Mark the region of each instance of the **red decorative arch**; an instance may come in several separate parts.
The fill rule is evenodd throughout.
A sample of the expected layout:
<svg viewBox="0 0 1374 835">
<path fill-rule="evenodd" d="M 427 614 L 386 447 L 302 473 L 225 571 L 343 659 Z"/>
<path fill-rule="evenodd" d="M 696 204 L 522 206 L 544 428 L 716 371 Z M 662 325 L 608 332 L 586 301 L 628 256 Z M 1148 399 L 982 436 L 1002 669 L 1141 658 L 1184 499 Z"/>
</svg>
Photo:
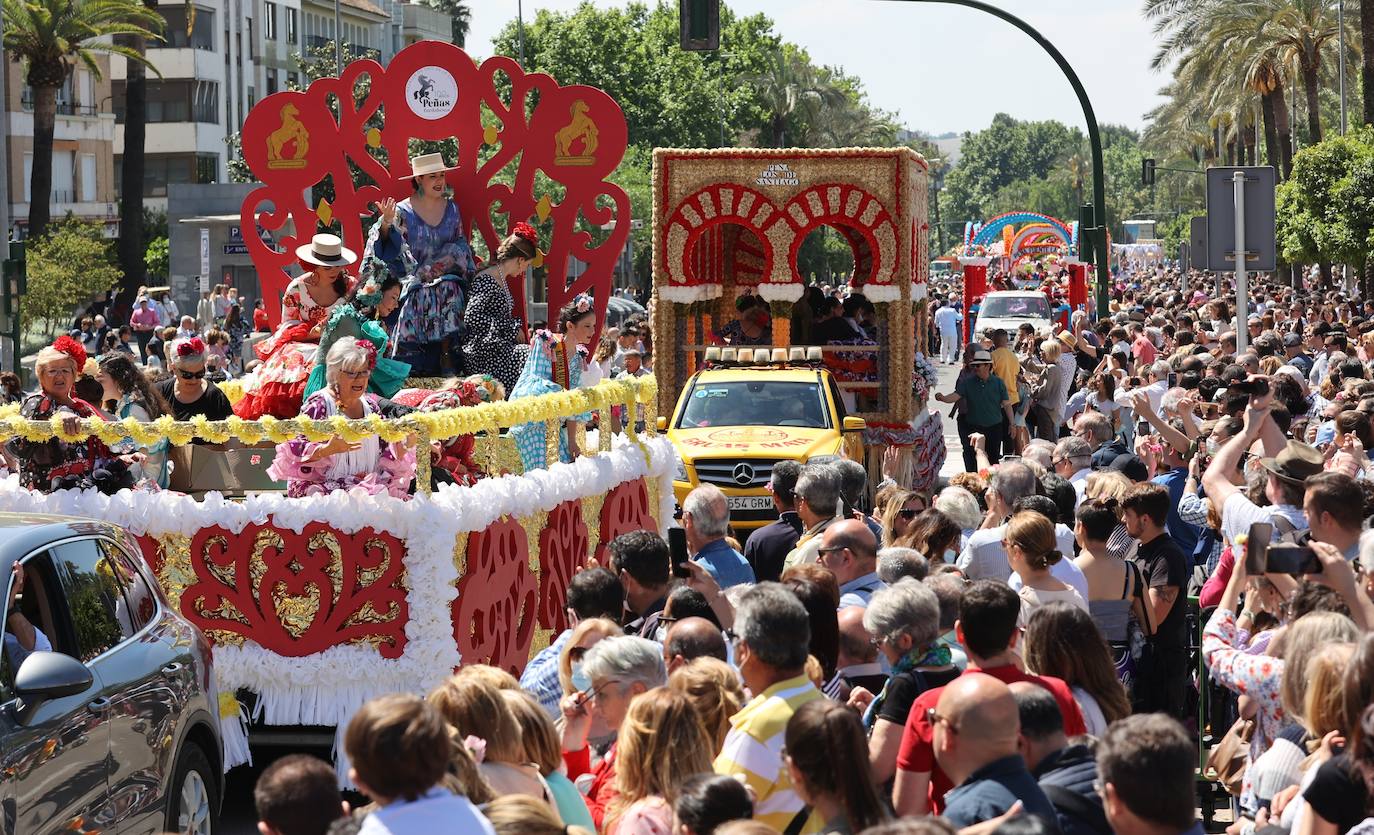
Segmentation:
<svg viewBox="0 0 1374 835">
<path fill-rule="evenodd" d="M 821 226 L 832 226 L 843 234 L 853 250 L 857 274 L 863 275 L 867 264 L 867 282 L 878 284 L 890 283 L 896 267 L 897 229 L 888 210 L 879 199 L 858 187 L 841 182 L 816 185 L 797 195 L 784 206 L 783 215 L 795 231 L 788 256 L 793 276 L 797 275 L 797 254 L 807 235 Z M 893 263 L 883 263 L 881 239 L 887 239 Z"/>
<path fill-rule="evenodd" d="M 499 55 L 478 63 L 458 46 L 427 40 L 402 49 L 386 67 L 373 60 L 354 61 L 338 77 L 318 79 L 305 90 L 268 95 L 250 111 L 242 129 L 243 157 L 262 185 L 250 193 L 241 206 L 242 227 L 273 231 L 282 248 L 276 250 L 253 234 L 244 238 L 267 296 L 282 294 L 296 260 L 295 247 L 310 240 L 318 225 L 336 223 L 347 247 L 360 251 L 364 244 L 363 223 L 376 200 L 409 197 L 409 140 L 456 139 L 458 152 L 447 175 L 470 237 L 475 232 L 491 252 L 516 221 L 531 220 L 540 230 L 550 309 L 555 310 L 578 292 L 594 291 L 598 323 L 603 322 L 615 266 L 630 231 L 631 206 L 625 191 L 606 180 L 623 158 L 628 138 L 626 122 L 618 104 L 602 90 L 580 85 L 563 86 L 546 74 L 525 72 L 514 60 Z M 309 200 L 310 189 L 329 176 L 335 187 L 333 202 Z M 615 226 L 601 244 L 577 227 L 581 221 L 595 227 Z M 365 76 L 372 82 L 366 100 L 355 106 L 354 85 Z M 350 167 L 358 169 L 376 184 L 354 187 Z M 568 283 L 571 258 L 582 260 L 587 269 Z M 369 130 L 367 121 L 381 112 L 384 126 Z M 547 185 L 536 185 L 536 171 L 546 175 Z M 276 325 L 280 311 L 269 308 L 269 317 Z"/>
<path fill-rule="evenodd" d="M 703 283 L 699 276 L 690 274 L 688 263 L 699 240 L 711 229 L 727 224 L 739 226 L 753 234 L 759 242 L 763 263 L 758 275 L 763 278 L 771 272 L 774 261 L 773 247 L 766 231 L 781 218 L 781 214 L 774 203 L 760 191 L 736 183 L 717 183 L 698 191 L 678 204 L 666 226 L 668 233 L 663 238 L 665 248 L 670 237 L 683 236 L 683 263 L 672 263 L 665 250 L 663 254 L 672 284 L 696 285 Z"/>
</svg>

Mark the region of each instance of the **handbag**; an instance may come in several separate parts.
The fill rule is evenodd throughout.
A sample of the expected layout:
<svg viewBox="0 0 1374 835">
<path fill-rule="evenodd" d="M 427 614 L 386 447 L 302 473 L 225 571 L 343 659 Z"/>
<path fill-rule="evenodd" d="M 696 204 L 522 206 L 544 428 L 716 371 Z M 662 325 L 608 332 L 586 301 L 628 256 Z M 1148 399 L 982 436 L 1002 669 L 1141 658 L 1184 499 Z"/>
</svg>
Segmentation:
<svg viewBox="0 0 1374 835">
<path fill-rule="evenodd" d="M 1215 775 L 1214 779 L 1230 794 L 1238 797 L 1241 793 L 1243 780 L 1248 762 L 1249 747 L 1256 725 L 1255 720 L 1245 719 L 1238 719 L 1216 745 L 1209 751 L 1205 766 L 1205 773 L 1210 772 Z"/>
</svg>

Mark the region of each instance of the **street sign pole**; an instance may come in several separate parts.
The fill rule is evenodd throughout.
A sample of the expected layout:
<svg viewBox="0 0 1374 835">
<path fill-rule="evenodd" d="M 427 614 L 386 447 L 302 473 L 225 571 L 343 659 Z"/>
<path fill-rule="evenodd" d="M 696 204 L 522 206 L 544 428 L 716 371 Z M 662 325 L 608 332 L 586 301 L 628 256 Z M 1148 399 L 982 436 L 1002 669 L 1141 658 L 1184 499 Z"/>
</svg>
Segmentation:
<svg viewBox="0 0 1374 835">
<path fill-rule="evenodd" d="M 1248 346 L 1248 278 L 1246 269 L 1245 232 L 1245 172 L 1237 169 L 1232 175 L 1235 218 L 1235 243 L 1234 258 L 1236 281 L 1237 305 L 1236 349 L 1238 354 L 1244 353 Z"/>
</svg>

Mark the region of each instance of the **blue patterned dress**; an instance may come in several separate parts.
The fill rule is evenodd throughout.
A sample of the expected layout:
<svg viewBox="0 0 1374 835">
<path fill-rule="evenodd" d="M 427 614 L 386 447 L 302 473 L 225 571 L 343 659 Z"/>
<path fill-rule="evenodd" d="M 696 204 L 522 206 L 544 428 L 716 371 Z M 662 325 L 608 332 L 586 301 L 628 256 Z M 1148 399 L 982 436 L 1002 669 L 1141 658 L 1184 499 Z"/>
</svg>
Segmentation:
<svg viewBox="0 0 1374 835">
<path fill-rule="evenodd" d="M 562 382 L 555 381 L 555 352 L 562 353 L 564 343 L 548 330 L 538 330 L 530 343 L 525 364 L 508 400 L 543 395 L 565 391 L 579 386 L 586 361 L 579 350 L 569 352 L 566 371 L 567 389 Z M 515 425 L 510 433 L 515 440 L 525 471 L 547 467 L 547 446 L 545 424 L 537 422 Z M 559 446 L 559 459 L 565 463 L 571 462 L 566 425 L 560 429 Z M 590 421 L 591 413 L 584 413 L 566 419 L 582 422 Z"/>
<path fill-rule="evenodd" d="M 366 246 L 403 282 L 400 313 L 394 338 L 398 347 L 434 344 L 456 338 L 462 330 L 464 302 L 464 286 L 476 268 L 473 252 L 463 230 L 461 215 L 456 204 L 448 200 L 442 220 L 435 227 L 428 224 L 414 211 L 409 198 L 397 203 L 396 221 L 385 238 L 379 237 L 380 224 L 374 225 Z"/>
</svg>

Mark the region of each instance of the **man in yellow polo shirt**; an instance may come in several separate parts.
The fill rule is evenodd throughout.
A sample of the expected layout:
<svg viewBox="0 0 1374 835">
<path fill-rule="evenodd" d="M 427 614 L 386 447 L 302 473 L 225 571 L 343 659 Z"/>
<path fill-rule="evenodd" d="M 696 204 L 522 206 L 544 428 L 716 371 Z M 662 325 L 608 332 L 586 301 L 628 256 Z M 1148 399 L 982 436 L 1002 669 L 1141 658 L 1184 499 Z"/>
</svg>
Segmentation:
<svg viewBox="0 0 1374 835">
<path fill-rule="evenodd" d="M 1020 363 L 1015 353 L 1008 347 L 1009 337 L 1008 332 L 1000 328 L 993 331 L 994 349 L 991 353 L 993 374 L 1000 378 L 1005 386 L 1011 410 L 1015 410 L 1019 402 L 1017 381 L 1020 371 Z M 1000 454 L 1005 455 L 1015 452 L 1010 432 L 1010 417 L 1003 423 L 1002 441 Z M 994 450 L 988 449 L 990 456 Z"/>
<path fill-rule="evenodd" d="M 808 702 L 825 698 L 804 673 L 810 637 L 809 615 L 796 595 L 778 583 L 767 582 L 758 584 L 743 595 L 736 609 L 733 634 L 735 659 L 746 688 L 754 698 L 730 719 L 731 727 L 713 767 L 717 773 L 737 777 L 752 789 L 755 796 L 755 819 L 785 833 L 793 820 L 804 813 L 804 805 L 793 785 L 783 757 L 784 730 L 793 713 Z M 811 816 L 800 831 L 805 834 L 818 832 L 822 823 Z"/>
</svg>

